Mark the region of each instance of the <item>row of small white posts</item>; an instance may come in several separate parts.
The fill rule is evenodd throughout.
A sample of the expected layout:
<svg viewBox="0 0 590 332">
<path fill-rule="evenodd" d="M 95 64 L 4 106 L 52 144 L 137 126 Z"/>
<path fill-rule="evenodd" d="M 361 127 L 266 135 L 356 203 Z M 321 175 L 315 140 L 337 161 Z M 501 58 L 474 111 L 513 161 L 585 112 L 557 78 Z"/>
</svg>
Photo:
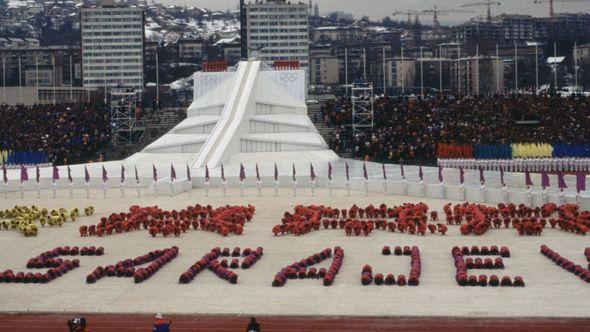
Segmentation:
<svg viewBox="0 0 590 332">
<path fill-rule="evenodd" d="M 57 183 L 60 179 L 59 168 L 53 165 L 53 170 L 51 188 L 53 197 L 56 198 Z M 586 173 L 580 172 L 576 176 L 576 185 L 578 193 L 586 190 Z M 24 183 L 29 181 L 28 171 L 25 166 L 21 166 L 19 190 L 22 198 L 24 197 L 23 189 Z M 170 170 L 170 196 L 175 195 L 177 179 L 176 170 L 171 163 Z M 152 165 L 152 181 L 150 186 L 157 197 L 158 194 L 157 186 L 159 181 L 157 166 Z M 315 196 L 316 176 L 313 164 L 310 164 L 309 176 L 311 195 Z M 103 197 L 107 197 L 108 179 L 107 169 L 102 165 L 102 183 Z M 246 169 L 240 164 L 239 176 L 241 197 L 244 195 L 244 182 L 246 178 Z M 121 197 L 125 197 L 125 166 L 121 164 L 120 184 Z M 278 165 L 274 164 L 274 195 L 278 197 L 279 177 Z M 209 194 L 210 182 L 211 178 L 208 166 L 205 167 L 204 188 L 208 197 Z M 90 174 L 84 165 L 84 173 L 86 196 L 90 198 Z M 349 165 L 345 162 L 346 185 L 347 195 L 350 196 L 351 182 Z M 382 163 L 383 189 L 384 194 L 388 192 L 388 183 L 386 165 Z M 297 197 L 297 181 L 295 163 L 292 167 L 292 181 L 293 195 Z M 328 180 L 327 185 L 331 196 L 333 185 L 332 181 L 333 169 L 332 164 L 328 163 Z M 227 183 L 223 164 L 221 164 L 222 196 L 226 196 Z M 71 168 L 67 166 L 67 176 L 69 184 L 70 197 L 73 197 L 74 182 L 71 173 Z M 369 179 L 366 164 L 363 163 L 364 192 L 368 193 Z M 36 184 L 37 196 L 40 197 L 41 185 L 40 168 L 36 165 Z M 261 196 L 262 183 L 258 165 L 255 166 L 258 195 Z M 421 166 L 419 166 L 420 193 L 424 196 L 424 174 Z M 140 186 L 141 188 L 137 167 L 134 168 L 137 196 L 141 197 Z M 404 166 L 400 164 L 403 194 L 407 194 Z M 7 197 L 8 189 L 7 167 L 3 164 L 3 177 L 5 188 L 5 197 Z M 528 169 L 525 173 L 525 180 L 527 191 L 533 186 Z M 558 172 L 558 184 L 561 191 L 566 187 L 562 172 Z M 548 174 L 542 173 L 542 179 L 543 193 L 549 185 Z M 479 168 L 480 187 L 485 188 L 484 170 Z M 192 186 L 190 167 L 186 164 L 186 177 L 188 184 Z M 459 168 L 459 181 L 462 188 L 465 180 L 464 170 Z M 442 167 L 438 166 L 438 180 L 442 185 L 443 181 Z M 505 192 L 506 186 L 504 180 L 504 171 L 500 169 L 500 180 Z"/>
</svg>

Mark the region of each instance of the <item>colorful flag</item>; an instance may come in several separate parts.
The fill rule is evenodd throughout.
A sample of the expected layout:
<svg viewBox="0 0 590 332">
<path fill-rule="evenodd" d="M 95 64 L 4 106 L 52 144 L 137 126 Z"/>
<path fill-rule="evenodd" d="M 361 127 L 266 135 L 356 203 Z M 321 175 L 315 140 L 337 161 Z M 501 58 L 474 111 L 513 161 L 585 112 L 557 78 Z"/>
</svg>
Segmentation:
<svg viewBox="0 0 590 332">
<path fill-rule="evenodd" d="M 38 165 L 36 165 L 36 182 L 39 183 L 40 183 L 40 169 Z"/>
<path fill-rule="evenodd" d="M 25 168 L 22 164 L 21 166 L 21 169 L 20 182 L 28 181 L 28 173 L 26 167 Z"/>
<path fill-rule="evenodd" d="M 443 170 L 441 166 L 438 166 L 438 178 L 440 183 L 442 183 L 444 179 L 443 178 Z"/>
<path fill-rule="evenodd" d="M 139 183 L 139 179 L 137 166 L 134 166 L 134 170 L 136 183 Z"/>
<path fill-rule="evenodd" d="M 502 185 L 502 186 L 506 186 L 504 179 L 504 171 L 503 167 L 500 167 L 500 181 Z"/>
<path fill-rule="evenodd" d="M 8 182 L 7 175 L 7 168 L 4 162 L 2 165 L 3 176 L 3 180 L 5 184 L 6 183 Z"/>
<path fill-rule="evenodd" d="M 153 181 L 156 182 L 157 182 L 158 178 L 157 170 L 154 164 L 152 164 L 153 177 Z"/>
<path fill-rule="evenodd" d="M 123 164 L 121 164 L 121 182 L 122 184 L 125 180 L 125 168 Z"/>
<path fill-rule="evenodd" d="M 186 171 L 187 179 L 190 183 L 192 180 L 190 170 L 190 168 L 188 164 L 186 164 Z"/>
<path fill-rule="evenodd" d="M 541 173 L 541 180 L 543 189 L 544 189 L 550 186 L 550 180 L 548 175 L 546 171 L 544 169 Z"/>
<path fill-rule="evenodd" d="M 275 182 L 278 182 L 278 177 L 279 175 L 277 165 L 275 162 L 274 167 L 274 178 Z"/>
<path fill-rule="evenodd" d="M 558 185 L 559 189 L 566 189 L 567 187 L 566 182 L 565 184 L 564 174 L 560 171 L 557 172 L 558 181 Z"/>
<path fill-rule="evenodd" d="M 107 172 L 105 167 L 104 166 L 103 164 L 102 167 L 102 178 L 103 182 L 107 182 L 108 180 Z"/>
<path fill-rule="evenodd" d="M 315 181 L 316 176 L 313 165 L 312 164 L 311 162 L 310 164 L 310 177 L 312 181 Z"/>
<path fill-rule="evenodd" d="M 332 179 L 332 176 L 333 168 L 330 162 L 329 161 L 328 170 L 328 178 L 331 182 Z"/>
<path fill-rule="evenodd" d="M 525 184 L 527 187 L 532 186 L 533 186 L 532 179 L 531 181 L 531 176 L 529 171 L 528 166 L 525 169 Z"/>
<path fill-rule="evenodd" d="M 240 181 L 244 181 L 246 178 L 245 169 L 242 163 L 240 163 L 240 171 L 239 178 L 240 176 Z"/>
<path fill-rule="evenodd" d="M 350 180 L 349 167 L 348 163 L 346 161 L 345 165 L 346 173 L 346 178 L 348 182 Z"/>
<path fill-rule="evenodd" d="M 363 163 L 363 176 L 366 181 L 368 180 L 368 174 L 366 166 L 366 163 Z"/>
<path fill-rule="evenodd" d="M 295 183 L 296 179 L 296 171 L 294 163 L 293 162 L 292 171 L 292 179 Z"/>
<path fill-rule="evenodd" d="M 404 181 L 405 179 L 405 175 L 404 168 L 403 164 L 400 164 L 401 176 Z"/>
<path fill-rule="evenodd" d="M 84 166 L 85 176 L 85 182 L 88 183 L 89 183 L 90 179 L 90 175 L 86 166 Z"/>
<path fill-rule="evenodd" d="M 71 169 L 69 165 L 67 166 L 68 180 L 71 184 L 73 182 L 73 178 L 71 173 Z"/>
<path fill-rule="evenodd" d="M 479 170 L 479 174 L 480 184 L 485 184 L 485 180 L 484 171 L 482 167 L 480 167 Z"/>
<path fill-rule="evenodd" d="M 221 177 L 224 182 L 225 182 L 226 179 L 225 178 L 224 167 L 222 163 L 221 164 Z"/>
<path fill-rule="evenodd" d="M 463 184 L 465 180 L 465 176 L 464 171 L 462 167 L 459 168 L 460 178 L 460 183 Z"/>
<path fill-rule="evenodd" d="M 576 184 L 577 192 L 579 193 L 586 190 L 586 176 L 585 172 L 581 172 L 581 171 L 576 173 Z"/>
<path fill-rule="evenodd" d="M 420 181 L 423 181 L 424 175 L 422 167 L 422 165 L 420 165 L 419 168 L 419 175 Z"/>
<path fill-rule="evenodd" d="M 256 168 L 255 166 L 256 173 L 256 177 L 257 181 L 260 181 L 261 180 L 259 170 L 258 164 L 256 162 Z"/>
<path fill-rule="evenodd" d="M 172 163 L 171 165 L 171 178 L 172 180 L 176 180 L 177 178 L 175 169 Z"/>
<path fill-rule="evenodd" d="M 209 170 L 207 165 L 206 164 L 205 175 L 205 180 L 208 181 L 210 180 L 210 175 Z"/>
<path fill-rule="evenodd" d="M 52 180 L 55 181 L 59 180 L 60 178 L 59 174 L 59 170 L 57 166 L 54 165 L 53 167 L 53 171 Z"/>
<path fill-rule="evenodd" d="M 385 180 L 387 180 L 387 175 L 386 171 L 385 164 L 382 164 L 382 168 L 383 178 Z"/>
</svg>

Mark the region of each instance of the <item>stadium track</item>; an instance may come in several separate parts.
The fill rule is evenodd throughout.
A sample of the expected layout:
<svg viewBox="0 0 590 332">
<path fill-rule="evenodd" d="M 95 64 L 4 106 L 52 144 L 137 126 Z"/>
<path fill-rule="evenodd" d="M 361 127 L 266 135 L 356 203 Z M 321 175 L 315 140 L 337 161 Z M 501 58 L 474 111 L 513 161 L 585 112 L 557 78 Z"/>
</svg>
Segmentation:
<svg viewBox="0 0 590 332">
<path fill-rule="evenodd" d="M 484 332 L 533 331 L 537 332 L 546 331 L 590 331 L 590 319 L 544 318 L 462 318 L 456 317 L 434 318 L 412 318 L 408 317 L 396 318 L 368 317 L 294 317 L 288 316 L 280 317 L 274 316 L 264 317 L 257 317 L 264 332 L 277 331 L 293 332 L 322 331 L 442 331 L 471 331 Z M 48 332 L 67 331 L 66 322 L 77 315 L 73 314 L 0 314 L 0 331 L 23 332 Z M 164 318 L 173 321 L 172 328 L 173 332 L 184 331 L 199 331 L 222 332 L 244 331 L 249 320 L 247 316 L 171 315 Z M 150 331 L 153 317 L 149 315 L 96 314 L 82 315 L 86 317 L 92 332 L 128 332 Z"/>
</svg>

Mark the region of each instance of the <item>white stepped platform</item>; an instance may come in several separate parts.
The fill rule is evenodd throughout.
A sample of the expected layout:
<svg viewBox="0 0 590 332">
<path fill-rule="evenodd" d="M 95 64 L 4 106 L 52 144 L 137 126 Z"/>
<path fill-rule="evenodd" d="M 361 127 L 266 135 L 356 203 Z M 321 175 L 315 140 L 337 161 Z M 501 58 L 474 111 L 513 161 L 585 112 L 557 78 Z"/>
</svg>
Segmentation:
<svg viewBox="0 0 590 332">
<path fill-rule="evenodd" d="M 197 153 L 207 139 L 209 135 L 205 134 L 182 134 L 168 133 L 146 147 L 142 152 L 147 153 L 160 153 L 158 152 L 167 153 Z"/>
<path fill-rule="evenodd" d="M 317 153 L 309 154 L 301 153 L 307 151 L 322 152 L 322 160 L 338 160 L 337 154 L 331 151 L 307 115 L 307 108 L 305 102 L 305 72 L 301 70 L 274 71 L 268 68 L 261 61 L 246 61 L 240 63 L 235 71 L 220 73 L 195 73 L 195 100 L 186 113 L 188 117 L 174 128 L 144 149 L 141 153 L 128 158 L 127 161 L 161 160 L 159 155 L 182 154 L 182 160 L 188 162 L 192 169 L 215 168 L 223 164 L 230 167 L 232 163 L 241 163 L 235 158 L 237 154 L 245 160 L 259 159 L 261 164 L 265 159 L 271 164 L 288 161 L 309 162 L 317 160 Z M 263 156 L 258 154 L 279 152 L 280 156 Z"/>
</svg>

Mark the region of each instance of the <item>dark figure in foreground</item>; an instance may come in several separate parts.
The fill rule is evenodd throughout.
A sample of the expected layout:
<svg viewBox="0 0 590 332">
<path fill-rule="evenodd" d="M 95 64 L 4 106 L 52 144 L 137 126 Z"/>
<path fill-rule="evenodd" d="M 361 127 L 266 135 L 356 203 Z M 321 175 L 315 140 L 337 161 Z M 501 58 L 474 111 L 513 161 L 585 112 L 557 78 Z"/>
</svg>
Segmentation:
<svg viewBox="0 0 590 332">
<path fill-rule="evenodd" d="M 246 332 L 261 332 L 260 325 L 253 316 L 251 319 L 250 317 L 250 321 L 247 327 Z"/>
<path fill-rule="evenodd" d="M 163 320 L 163 315 L 159 313 L 157 315 L 156 313 L 155 321 L 153 325 L 152 331 L 155 332 L 170 332 L 170 328 L 171 322 L 167 322 Z"/>
<path fill-rule="evenodd" d="M 90 331 L 87 327 L 87 323 L 85 318 L 83 317 L 78 317 L 67 321 L 67 325 L 68 327 L 70 332 L 90 332 Z"/>
</svg>

